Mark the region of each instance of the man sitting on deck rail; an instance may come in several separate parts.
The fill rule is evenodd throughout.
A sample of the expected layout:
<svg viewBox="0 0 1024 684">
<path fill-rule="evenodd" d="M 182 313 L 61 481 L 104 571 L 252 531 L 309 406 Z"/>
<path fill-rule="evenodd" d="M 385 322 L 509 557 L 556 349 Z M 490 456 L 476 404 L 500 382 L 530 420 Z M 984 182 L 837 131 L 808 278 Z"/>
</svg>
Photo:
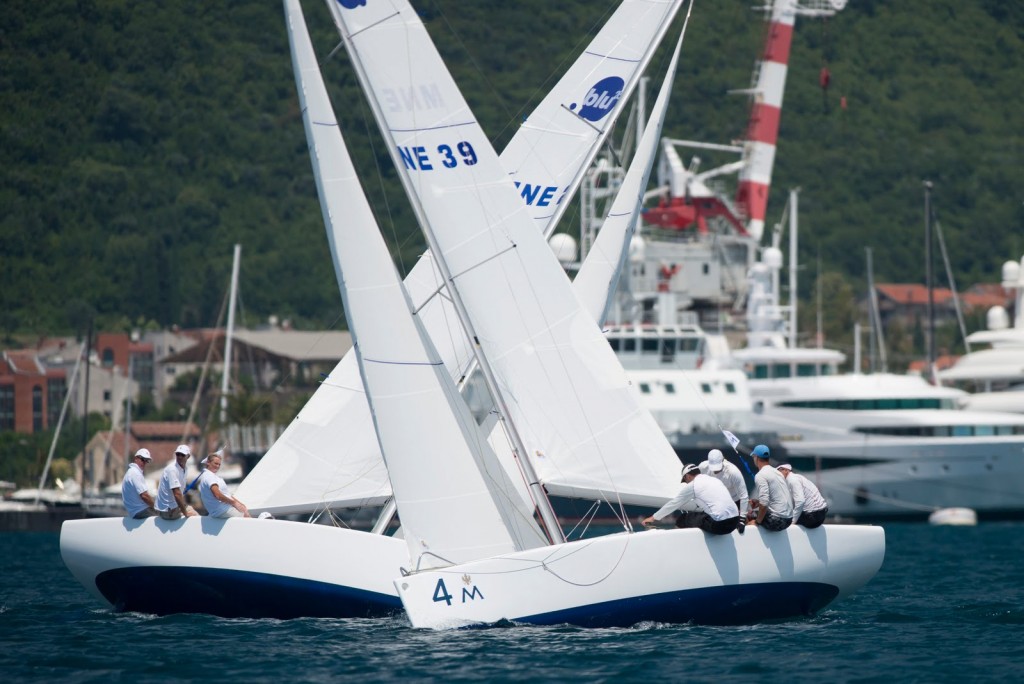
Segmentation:
<svg viewBox="0 0 1024 684">
<path fill-rule="evenodd" d="M 643 520 L 644 527 L 650 527 L 677 509 L 682 512 L 676 523 L 677 528 L 699 528 L 710 534 L 719 535 L 727 535 L 736 530 L 739 522 L 739 513 L 737 507 L 725 485 L 718 479 L 700 473 L 698 466 L 688 463 L 682 470 L 683 486 L 678 494 L 655 513 Z M 700 510 L 692 510 L 693 506 Z"/>
<path fill-rule="evenodd" d="M 128 518 L 139 519 L 157 515 L 153 507 L 154 501 L 144 477 L 145 466 L 151 462 L 152 458 L 148 449 L 142 448 L 135 453 L 122 482 L 122 497 Z"/>
<path fill-rule="evenodd" d="M 750 501 L 752 512 L 756 509 L 756 516 L 750 523 L 759 525 L 769 531 L 781 531 L 789 527 L 792 523 L 794 507 L 793 495 L 782 474 L 770 465 L 770 450 L 766 445 L 760 444 L 753 449 L 752 454 L 757 472 L 754 479 L 755 492 Z"/>
</svg>

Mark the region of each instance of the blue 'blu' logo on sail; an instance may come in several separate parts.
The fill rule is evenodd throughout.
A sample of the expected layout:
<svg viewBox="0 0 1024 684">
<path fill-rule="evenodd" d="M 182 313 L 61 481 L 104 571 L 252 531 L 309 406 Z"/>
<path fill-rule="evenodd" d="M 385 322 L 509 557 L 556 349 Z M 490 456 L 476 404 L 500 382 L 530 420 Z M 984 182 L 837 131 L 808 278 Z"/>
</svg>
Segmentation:
<svg viewBox="0 0 1024 684">
<path fill-rule="evenodd" d="M 347 9 L 355 9 L 361 6 L 365 6 L 368 0 L 338 0 L 339 4 L 343 7 Z"/>
<path fill-rule="evenodd" d="M 583 118 L 592 122 L 598 121 L 606 116 L 620 99 L 624 85 L 624 80 L 616 76 L 609 76 L 596 83 L 589 91 L 583 101 L 582 106 L 574 102 L 569 106 L 570 110 L 575 111 Z"/>
</svg>

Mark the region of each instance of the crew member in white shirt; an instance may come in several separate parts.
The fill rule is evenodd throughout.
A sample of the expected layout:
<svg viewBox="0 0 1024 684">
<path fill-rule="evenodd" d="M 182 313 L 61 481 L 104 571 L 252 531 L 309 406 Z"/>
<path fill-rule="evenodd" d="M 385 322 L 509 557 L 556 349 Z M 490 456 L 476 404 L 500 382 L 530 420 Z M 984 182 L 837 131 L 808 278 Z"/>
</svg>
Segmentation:
<svg viewBox="0 0 1024 684">
<path fill-rule="evenodd" d="M 251 517 L 247 508 L 241 501 L 231 495 L 227 488 L 224 480 L 217 474 L 222 464 L 222 457 L 219 452 L 210 455 L 202 461 L 206 468 L 200 477 L 198 488 L 203 505 L 207 510 L 209 516 L 217 518 L 242 517 Z"/>
<path fill-rule="evenodd" d="M 739 512 L 726 487 L 720 480 L 700 473 L 698 466 L 691 464 L 683 466 L 682 475 L 683 486 L 678 494 L 655 513 L 642 521 L 645 527 L 652 526 L 676 510 L 683 512 L 676 523 L 677 527 L 688 528 L 699 528 L 710 534 L 725 535 L 735 531 L 739 522 Z M 694 503 L 699 510 L 689 510 Z"/>
<path fill-rule="evenodd" d="M 816 486 L 805 476 L 792 472 L 792 465 L 783 463 L 776 468 L 785 478 L 794 498 L 794 511 L 793 518 L 795 523 L 809 529 L 818 528 L 824 521 L 828 512 L 827 503 Z"/>
<path fill-rule="evenodd" d="M 770 449 L 765 445 L 756 445 L 752 452 L 757 472 L 754 479 L 755 495 L 751 499 L 751 505 L 756 507 L 756 517 L 752 522 L 770 531 L 782 531 L 792 524 L 794 505 L 792 492 L 781 473 L 770 465 Z"/>
<path fill-rule="evenodd" d="M 743 476 L 738 467 L 725 459 L 721 450 L 713 449 L 708 452 L 708 459 L 699 464 L 700 471 L 722 481 L 725 485 L 737 506 L 742 522 L 745 518 L 748 507 L 748 492 Z"/>
<path fill-rule="evenodd" d="M 173 461 L 164 468 L 158 488 L 155 508 L 161 518 L 167 520 L 174 520 L 183 517 L 191 517 L 197 515 L 195 510 L 185 502 L 184 493 L 186 484 L 185 465 L 191 454 L 191 448 L 186 444 L 182 444 L 176 448 Z"/>
<path fill-rule="evenodd" d="M 128 517 L 139 519 L 157 515 L 153 507 L 154 501 L 144 477 L 145 466 L 153 460 L 148 449 L 142 448 L 135 453 L 122 482 L 122 498 Z"/>
</svg>

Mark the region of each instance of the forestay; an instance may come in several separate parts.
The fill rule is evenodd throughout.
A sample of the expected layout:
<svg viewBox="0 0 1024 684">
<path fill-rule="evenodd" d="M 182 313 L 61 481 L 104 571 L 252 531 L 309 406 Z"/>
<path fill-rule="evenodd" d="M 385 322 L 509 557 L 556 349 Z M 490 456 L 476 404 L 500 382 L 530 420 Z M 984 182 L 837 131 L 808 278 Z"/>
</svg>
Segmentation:
<svg viewBox="0 0 1024 684">
<path fill-rule="evenodd" d="M 547 236 L 551 231 L 618 116 L 682 1 L 625 0 L 574 64 L 520 128 L 502 155 L 503 165 L 518 186 L 533 219 Z M 241 484 L 237 494 L 255 510 L 268 510 L 276 513 L 305 512 L 324 507 L 380 505 L 392 494 L 378 448 L 353 352 L 343 358 L 264 457 Z M 410 298 L 421 310 L 422 322 L 454 378 L 461 378 L 472 356 L 466 338 L 456 326 L 454 313 L 445 297 L 436 296 L 441 283 L 427 253 L 408 275 L 405 282 Z M 572 109 L 582 103 L 589 108 L 587 118 L 578 117 Z M 605 88 L 622 81 L 622 93 L 617 96 Z M 561 199 L 552 210 L 552 197 Z"/>
<path fill-rule="evenodd" d="M 490 144 L 437 53 L 420 19 L 406 1 L 378 2 L 352 9 L 334 4 L 330 6 L 417 214 L 465 307 L 481 350 L 497 377 L 511 419 L 546 487 L 554 494 L 652 504 L 674 494 L 679 462 L 658 426 L 631 391 L 623 369 L 590 314 L 572 292 L 568 280 L 528 213 Z"/>
<path fill-rule="evenodd" d="M 403 529 L 414 567 L 436 567 L 538 546 L 545 543 L 532 518 L 521 515 L 505 493 L 514 491 L 451 378 L 414 314 L 356 175 L 322 81 L 297 0 L 285 0 L 296 77 L 313 167 L 335 268 L 381 450 L 390 473 L 396 501 L 403 514 Z"/>
</svg>

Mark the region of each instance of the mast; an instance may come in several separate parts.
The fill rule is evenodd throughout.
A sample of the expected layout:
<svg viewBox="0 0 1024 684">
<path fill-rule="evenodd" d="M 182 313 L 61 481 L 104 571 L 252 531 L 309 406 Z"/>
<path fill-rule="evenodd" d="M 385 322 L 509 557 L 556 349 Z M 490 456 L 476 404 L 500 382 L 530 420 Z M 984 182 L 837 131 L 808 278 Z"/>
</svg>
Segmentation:
<svg viewBox="0 0 1024 684">
<path fill-rule="evenodd" d="M 936 379 L 935 329 L 933 281 L 932 268 L 933 256 L 931 218 L 931 191 L 934 184 L 930 181 L 924 181 L 925 195 L 925 229 L 926 263 L 927 313 L 927 370 L 929 382 L 934 383 Z"/>
<path fill-rule="evenodd" d="M 797 313 L 798 301 L 797 296 L 798 236 L 798 199 L 799 187 L 790 191 L 790 236 L 789 254 L 790 258 L 789 271 L 790 304 L 789 343 L 789 348 L 793 349 L 797 348 Z"/>
<path fill-rule="evenodd" d="M 222 426 L 226 423 L 227 407 L 227 397 L 229 390 L 229 380 L 232 358 L 232 344 L 239 272 L 241 244 L 235 244 L 234 249 L 229 301 L 227 327 L 225 341 L 224 366 L 222 377 L 220 404 L 220 422 Z"/>
<path fill-rule="evenodd" d="M 66 395 L 62 407 L 46 461 L 39 480 L 34 503 L 38 505 L 45 482 L 50 468 L 57 443 L 70 402 L 75 382 L 78 376 L 83 357 L 80 354 L 76 362 L 69 385 L 66 390 Z M 85 472 L 87 456 L 83 447 L 83 473 Z M 85 479 L 83 475 L 83 486 Z M 84 485 L 82 490 L 84 493 Z"/>
</svg>

